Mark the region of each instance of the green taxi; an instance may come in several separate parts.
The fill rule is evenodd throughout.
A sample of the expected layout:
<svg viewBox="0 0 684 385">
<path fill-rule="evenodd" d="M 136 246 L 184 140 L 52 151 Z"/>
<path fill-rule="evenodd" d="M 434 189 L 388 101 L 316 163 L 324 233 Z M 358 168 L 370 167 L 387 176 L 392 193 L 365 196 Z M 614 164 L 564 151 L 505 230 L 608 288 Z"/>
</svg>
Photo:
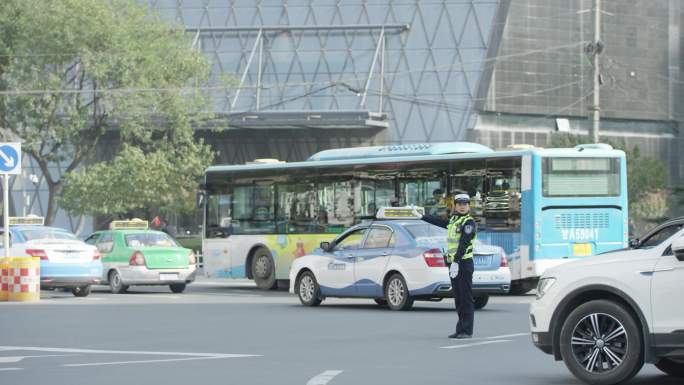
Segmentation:
<svg viewBox="0 0 684 385">
<path fill-rule="evenodd" d="M 96 246 L 102 256 L 103 270 L 102 284 L 109 284 L 112 292 L 116 294 L 123 293 L 132 285 L 168 285 L 173 293 L 182 293 L 188 284 L 194 281 L 196 274 L 196 258 L 192 250 L 182 247 L 170 236 L 162 231 L 149 230 L 147 221 L 139 220 L 130 221 L 113 221 L 110 230 L 98 231 L 86 238 L 85 242 Z"/>
</svg>

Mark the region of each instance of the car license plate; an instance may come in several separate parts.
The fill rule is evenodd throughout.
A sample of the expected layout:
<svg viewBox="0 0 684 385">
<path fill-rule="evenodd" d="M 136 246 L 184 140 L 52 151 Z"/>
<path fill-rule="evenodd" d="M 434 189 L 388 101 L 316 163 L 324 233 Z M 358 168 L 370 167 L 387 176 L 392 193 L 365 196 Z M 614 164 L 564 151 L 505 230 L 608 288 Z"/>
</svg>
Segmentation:
<svg viewBox="0 0 684 385">
<path fill-rule="evenodd" d="M 488 256 L 479 256 L 474 258 L 474 265 L 477 266 L 487 266 L 491 265 L 492 261 L 492 256 L 490 255 Z"/>
<path fill-rule="evenodd" d="M 576 256 L 588 256 L 592 254 L 592 248 L 590 243 L 575 243 L 577 244 L 573 244 L 573 255 Z"/>
<path fill-rule="evenodd" d="M 164 281 L 165 280 L 178 280 L 178 273 L 160 273 L 160 280 Z"/>
</svg>

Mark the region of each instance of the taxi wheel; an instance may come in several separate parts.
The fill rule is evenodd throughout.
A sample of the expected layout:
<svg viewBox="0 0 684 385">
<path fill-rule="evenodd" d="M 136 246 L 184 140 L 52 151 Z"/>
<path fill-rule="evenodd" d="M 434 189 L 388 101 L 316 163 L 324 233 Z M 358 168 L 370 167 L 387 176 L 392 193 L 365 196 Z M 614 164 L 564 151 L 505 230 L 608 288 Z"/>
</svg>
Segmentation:
<svg viewBox="0 0 684 385">
<path fill-rule="evenodd" d="M 265 290 L 270 290 L 276 288 L 275 265 L 272 256 L 268 250 L 264 248 L 260 248 L 255 251 L 252 261 L 252 274 L 255 282 L 260 289 Z"/>
<path fill-rule="evenodd" d="M 664 358 L 654 364 L 658 369 L 667 374 L 674 377 L 684 377 L 684 359 Z"/>
<path fill-rule="evenodd" d="M 71 290 L 73 295 L 77 297 L 85 297 L 89 295 L 91 291 L 91 286 L 89 285 L 84 285 L 86 286 L 81 286 L 72 288 Z"/>
<path fill-rule="evenodd" d="M 484 295 L 482 296 L 478 296 L 474 297 L 474 308 L 478 310 L 484 308 L 487 304 L 489 299 L 489 295 Z"/>
<path fill-rule="evenodd" d="M 560 352 L 564 362 L 570 371 L 579 379 L 589 384 L 607 385 L 621 383 L 634 377 L 644 364 L 644 356 L 640 331 L 634 317 L 620 304 L 606 300 L 595 300 L 583 304 L 573 310 L 563 323 L 560 336 Z"/>
<path fill-rule="evenodd" d="M 314 276 L 310 271 L 305 271 L 298 279 L 295 288 L 301 303 L 306 306 L 318 306 L 322 301 L 320 294 L 320 288 Z"/>
<path fill-rule="evenodd" d="M 173 293 L 182 293 L 186 288 L 186 284 L 184 283 L 180 284 L 171 284 L 169 285 L 170 289 Z"/>
<path fill-rule="evenodd" d="M 114 294 L 119 294 L 127 292 L 129 286 L 123 284 L 120 274 L 116 270 L 112 270 L 109 274 L 108 280 L 111 291 Z"/>
<path fill-rule="evenodd" d="M 387 300 L 388 307 L 392 310 L 396 310 L 403 311 L 411 309 L 414 299 L 409 296 L 408 288 L 404 279 L 401 275 L 397 273 L 391 276 L 387 281 L 385 287 L 385 297 Z"/>
</svg>

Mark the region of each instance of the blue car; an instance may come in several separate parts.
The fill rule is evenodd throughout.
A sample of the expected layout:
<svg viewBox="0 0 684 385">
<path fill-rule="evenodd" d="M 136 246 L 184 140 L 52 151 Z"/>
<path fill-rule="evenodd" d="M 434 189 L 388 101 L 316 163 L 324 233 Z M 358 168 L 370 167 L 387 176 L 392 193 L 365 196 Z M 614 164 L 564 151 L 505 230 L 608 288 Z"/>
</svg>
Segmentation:
<svg viewBox="0 0 684 385">
<path fill-rule="evenodd" d="M 90 293 L 91 285 L 100 283 L 102 275 L 102 264 L 100 254 L 96 247 L 87 244 L 80 240 L 73 234 L 64 229 L 36 224 L 29 225 L 25 224 L 14 225 L 10 221 L 10 257 L 40 257 L 40 273 L 41 289 L 64 288 L 69 288 L 76 297 L 85 297 Z M 0 246 L 0 255 L 4 255 L 4 249 Z M 0 230 L 4 234 L 4 229 Z"/>
</svg>

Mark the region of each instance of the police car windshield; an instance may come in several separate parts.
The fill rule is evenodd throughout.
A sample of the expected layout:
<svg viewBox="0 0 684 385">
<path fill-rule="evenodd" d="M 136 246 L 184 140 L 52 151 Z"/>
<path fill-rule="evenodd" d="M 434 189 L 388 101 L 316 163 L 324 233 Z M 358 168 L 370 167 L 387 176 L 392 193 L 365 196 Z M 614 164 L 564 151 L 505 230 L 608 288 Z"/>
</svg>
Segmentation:
<svg viewBox="0 0 684 385">
<path fill-rule="evenodd" d="M 142 233 L 138 234 L 129 234 L 125 235 L 125 242 L 128 247 L 176 247 L 178 246 L 175 241 L 166 234 L 162 233 Z"/>
<path fill-rule="evenodd" d="M 66 231 L 51 229 L 39 229 L 21 230 L 20 232 L 24 239 L 28 241 L 39 239 L 49 239 L 72 240 L 77 240 L 78 238 L 74 235 Z"/>
<path fill-rule="evenodd" d="M 405 228 L 417 241 L 423 238 L 444 237 L 448 236 L 447 235 L 447 230 L 443 228 L 427 223 L 424 224 L 406 225 Z"/>
</svg>

